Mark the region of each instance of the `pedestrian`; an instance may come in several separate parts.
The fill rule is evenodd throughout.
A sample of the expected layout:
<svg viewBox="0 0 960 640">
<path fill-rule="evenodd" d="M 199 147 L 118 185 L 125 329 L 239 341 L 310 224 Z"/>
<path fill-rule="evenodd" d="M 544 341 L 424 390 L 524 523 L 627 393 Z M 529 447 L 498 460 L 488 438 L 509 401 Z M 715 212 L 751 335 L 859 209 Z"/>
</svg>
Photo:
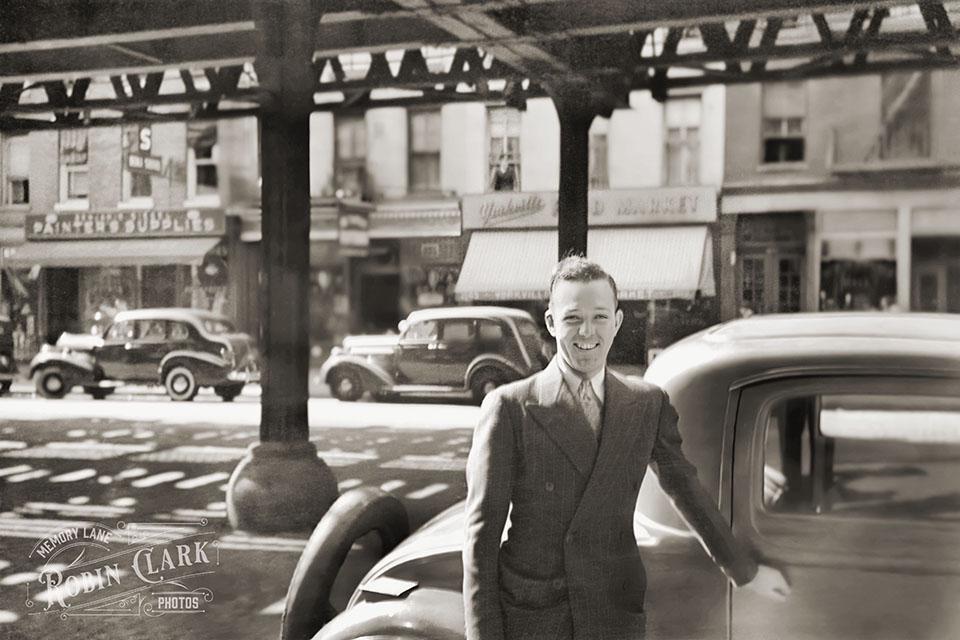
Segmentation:
<svg viewBox="0 0 960 640">
<path fill-rule="evenodd" d="M 645 574 L 633 531 L 633 512 L 647 464 L 653 463 L 661 484 L 714 559 L 734 583 L 782 601 L 790 589 L 779 570 L 756 563 L 697 480 L 695 469 L 682 453 L 676 413 L 664 391 L 651 384 L 622 377 L 606 368 L 607 354 L 623 320 L 614 280 L 597 264 L 577 256 L 562 259 L 553 271 L 545 320 L 558 352 L 543 372 L 495 390 L 485 399 L 467 463 L 466 541 L 463 553 L 466 636 L 468 640 L 636 640 L 644 637 L 646 619 L 644 610 Z M 509 512 L 510 526 L 503 534 Z"/>
</svg>

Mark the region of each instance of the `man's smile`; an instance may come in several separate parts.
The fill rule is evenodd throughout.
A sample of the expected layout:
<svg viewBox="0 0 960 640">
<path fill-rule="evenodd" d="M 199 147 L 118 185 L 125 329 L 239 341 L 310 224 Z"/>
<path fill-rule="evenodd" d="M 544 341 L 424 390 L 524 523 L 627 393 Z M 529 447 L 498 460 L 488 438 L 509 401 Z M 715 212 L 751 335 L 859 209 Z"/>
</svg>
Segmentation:
<svg viewBox="0 0 960 640">
<path fill-rule="evenodd" d="M 588 343 L 580 342 L 574 342 L 574 346 L 578 349 L 584 351 L 589 351 L 598 348 L 600 343 L 598 342 L 586 342 Z"/>
</svg>

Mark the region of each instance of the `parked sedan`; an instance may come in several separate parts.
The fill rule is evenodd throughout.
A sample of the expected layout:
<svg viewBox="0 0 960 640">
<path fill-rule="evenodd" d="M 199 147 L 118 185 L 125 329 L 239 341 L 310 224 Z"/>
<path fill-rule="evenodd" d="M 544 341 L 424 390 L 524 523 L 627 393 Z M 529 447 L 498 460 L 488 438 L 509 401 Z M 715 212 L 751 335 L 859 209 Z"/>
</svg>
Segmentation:
<svg viewBox="0 0 960 640">
<path fill-rule="evenodd" d="M 478 402 L 499 385 L 523 378 L 543 368 L 547 361 L 545 345 L 534 319 L 526 311 L 494 306 L 462 306 L 413 311 L 399 326 L 400 335 L 364 335 L 346 337 L 342 347 L 335 347 L 320 371 L 320 378 L 329 385 L 334 396 L 343 401 L 358 400 L 367 390 L 378 400 L 401 396 L 471 398 Z"/>
<path fill-rule="evenodd" d="M 0 397 L 8 392 L 17 373 L 17 368 L 14 355 L 13 325 L 8 316 L 0 314 Z"/>
<path fill-rule="evenodd" d="M 760 316 L 732 321 L 695 334 L 666 349 L 648 368 L 644 378 L 665 388 L 679 413 L 685 452 L 698 468 L 700 478 L 736 531 L 766 562 L 783 568 L 793 588 L 786 604 L 761 598 L 747 590 L 732 590 L 649 474 L 640 492 L 633 528 L 648 572 L 648 633 L 654 638 L 925 639 L 960 638 L 960 544 L 960 317 L 943 315 L 872 313 Z M 402 503 L 374 488 L 346 492 L 318 525 L 298 565 L 288 593 L 283 637 L 340 640 L 362 637 L 463 638 L 462 582 L 463 504 L 453 506 L 407 538 Z M 378 530 L 389 552 L 360 582 L 342 614 L 328 606 L 330 588 L 344 554 L 357 537 L 373 530 Z"/>
<path fill-rule="evenodd" d="M 32 360 L 29 371 L 39 394 L 47 398 L 63 398 L 75 384 L 97 399 L 107 396 L 121 383 L 161 384 L 172 400 L 192 401 L 201 386 L 210 386 L 225 401 L 230 401 L 240 394 L 245 383 L 259 380 L 259 366 L 252 338 L 245 333 L 237 332 L 227 318 L 207 311 L 181 308 L 159 308 L 118 312 L 103 337 L 64 333 L 53 348 L 47 344 Z"/>
</svg>

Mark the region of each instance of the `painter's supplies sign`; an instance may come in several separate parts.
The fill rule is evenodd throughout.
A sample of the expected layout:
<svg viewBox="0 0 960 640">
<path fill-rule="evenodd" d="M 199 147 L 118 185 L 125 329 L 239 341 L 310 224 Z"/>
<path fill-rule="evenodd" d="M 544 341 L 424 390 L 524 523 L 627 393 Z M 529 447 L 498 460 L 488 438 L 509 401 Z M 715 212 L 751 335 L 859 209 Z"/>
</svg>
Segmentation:
<svg viewBox="0 0 960 640">
<path fill-rule="evenodd" d="M 62 619 L 75 616 L 159 616 L 171 614 L 204 613 L 214 598 L 213 592 L 204 585 L 219 565 L 219 546 L 214 532 L 201 529 L 207 522 L 171 524 L 118 522 L 114 528 L 98 523 L 83 523 L 53 531 L 38 540 L 29 557 L 42 564 L 37 583 L 27 585 L 26 607 L 33 609 L 31 615 L 58 615 Z"/>
</svg>

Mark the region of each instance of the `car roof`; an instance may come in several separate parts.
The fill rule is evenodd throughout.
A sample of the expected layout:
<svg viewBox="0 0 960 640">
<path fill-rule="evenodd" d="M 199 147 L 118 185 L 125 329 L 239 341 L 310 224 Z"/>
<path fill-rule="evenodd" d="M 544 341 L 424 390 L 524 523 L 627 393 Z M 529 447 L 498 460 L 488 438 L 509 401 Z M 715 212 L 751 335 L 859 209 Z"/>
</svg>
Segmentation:
<svg viewBox="0 0 960 640">
<path fill-rule="evenodd" d="M 174 307 L 172 308 L 150 308 L 121 311 L 114 316 L 114 322 L 147 319 L 156 319 L 190 321 L 203 320 L 219 321 L 232 324 L 231 320 L 225 316 L 208 311 L 199 309 Z"/>
<path fill-rule="evenodd" d="M 530 314 L 525 311 L 508 307 L 479 305 L 475 306 L 463 306 L 428 308 L 412 311 L 408 317 L 408 321 L 418 321 L 428 319 L 457 318 L 467 317 L 478 318 L 498 318 L 506 316 L 518 319 L 531 319 Z"/>
<path fill-rule="evenodd" d="M 871 369 L 881 372 L 934 370 L 960 372 L 960 316 L 947 314 L 873 312 L 823 312 L 768 315 L 728 321 L 687 337 L 663 351 L 650 365 L 644 378 L 665 387 L 676 377 L 688 378 L 708 375 L 714 378 L 718 386 L 733 387 L 757 376 L 798 375 L 811 370 Z"/>
</svg>

